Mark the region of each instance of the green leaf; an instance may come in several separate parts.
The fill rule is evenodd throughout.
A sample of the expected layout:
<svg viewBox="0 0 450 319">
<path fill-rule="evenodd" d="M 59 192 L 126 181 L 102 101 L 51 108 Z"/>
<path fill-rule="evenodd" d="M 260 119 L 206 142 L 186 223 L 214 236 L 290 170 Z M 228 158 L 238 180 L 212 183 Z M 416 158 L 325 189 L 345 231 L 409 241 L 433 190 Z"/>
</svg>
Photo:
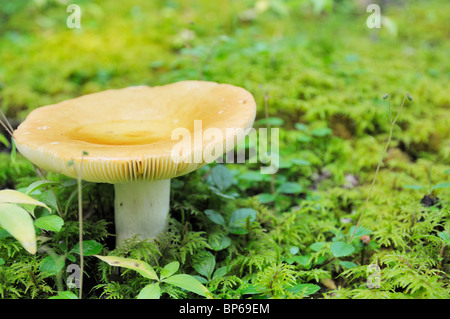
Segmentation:
<svg viewBox="0 0 450 319">
<path fill-rule="evenodd" d="M 228 271 L 227 266 L 223 266 L 219 268 L 215 271 L 212 279 L 220 278 L 221 277 L 225 276 Z"/>
<path fill-rule="evenodd" d="M 162 279 L 169 277 L 178 271 L 180 265 L 179 262 L 175 261 L 168 264 L 161 270 L 160 274 Z"/>
<path fill-rule="evenodd" d="M 309 130 L 307 126 L 305 124 L 299 123 L 295 123 L 294 126 L 297 130 L 307 132 Z"/>
<path fill-rule="evenodd" d="M 21 204 L 25 205 L 40 206 L 46 208 L 51 214 L 51 210 L 48 206 L 41 202 L 36 200 L 33 198 L 27 195 L 17 191 L 7 189 L 5 190 L 0 191 L 0 203 Z M 28 212 L 34 216 L 34 214 L 32 210 Z"/>
<path fill-rule="evenodd" d="M 301 134 L 302 135 L 298 135 L 297 138 L 297 140 L 302 143 L 306 143 L 311 142 L 312 138 L 309 136 Z"/>
<path fill-rule="evenodd" d="M 253 209 L 249 208 L 243 208 L 235 211 L 234 211 L 230 217 L 229 222 L 230 232 L 234 234 L 245 234 L 248 232 L 247 229 L 247 222 L 252 222 L 256 220 L 256 216 L 257 212 Z"/>
<path fill-rule="evenodd" d="M 238 178 L 239 180 L 243 180 L 253 182 L 258 182 L 271 180 L 269 179 L 271 178 L 266 175 L 268 174 L 262 174 L 259 172 L 249 171 L 239 175 Z"/>
<path fill-rule="evenodd" d="M 246 294 L 250 294 L 250 295 L 263 293 L 264 291 L 262 287 L 254 284 L 249 284 L 247 287 L 241 290 L 241 293 L 245 295 Z"/>
<path fill-rule="evenodd" d="M 64 223 L 63 219 L 56 215 L 49 215 L 38 218 L 34 223 L 35 226 L 44 230 L 56 232 L 60 231 Z"/>
<path fill-rule="evenodd" d="M 5 229 L 1 229 L 0 227 L 0 239 L 11 237 L 12 237 Z"/>
<path fill-rule="evenodd" d="M 59 291 L 57 295 L 58 296 L 54 296 L 48 298 L 50 299 L 78 299 L 78 296 L 74 293 L 70 291 Z"/>
<path fill-rule="evenodd" d="M 326 247 L 327 244 L 322 242 L 318 242 L 316 243 L 312 243 L 314 244 L 310 245 L 310 249 L 311 249 L 316 252 L 318 252 L 322 250 Z"/>
<path fill-rule="evenodd" d="M 221 232 L 212 232 L 208 238 L 208 243 L 213 250 L 218 251 L 228 248 L 231 244 L 231 240 L 225 233 Z"/>
<path fill-rule="evenodd" d="M 263 118 L 256 121 L 255 122 L 254 124 L 255 126 L 266 125 L 268 124 L 272 126 L 283 126 L 284 124 L 284 120 L 278 117 L 270 117 L 268 118 Z"/>
<path fill-rule="evenodd" d="M 116 266 L 134 270 L 146 278 L 155 280 L 159 280 L 158 276 L 152 267 L 146 262 L 134 259 L 114 256 L 104 256 L 94 255 L 98 258 L 112 266 Z"/>
<path fill-rule="evenodd" d="M 299 251 L 299 247 L 297 246 L 291 246 L 289 251 L 292 255 L 296 255 Z"/>
<path fill-rule="evenodd" d="M 223 191 L 229 188 L 232 184 L 232 176 L 229 170 L 223 165 L 216 165 L 211 171 L 211 179 L 215 186 L 216 185 L 219 190 Z"/>
<path fill-rule="evenodd" d="M 329 128 L 318 128 L 311 131 L 311 134 L 317 137 L 323 137 L 331 134 L 332 132 L 333 131 Z"/>
<path fill-rule="evenodd" d="M 10 147 L 10 143 L 8 139 L 2 134 L 0 134 L 0 143 L 1 143 L 7 147 L 8 148 Z"/>
<path fill-rule="evenodd" d="M 202 296 L 206 296 L 209 292 L 208 289 L 195 278 L 189 275 L 184 274 L 180 274 L 178 275 L 174 275 L 170 277 L 163 280 L 164 282 L 195 293 Z"/>
<path fill-rule="evenodd" d="M 207 284 L 208 283 L 208 279 L 205 278 L 201 276 L 196 275 L 192 276 L 199 281 L 199 282 L 203 284 Z"/>
<path fill-rule="evenodd" d="M 211 209 L 208 209 L 204 211 L 205 215 L 213 222 L 216 224 L 220 225 L 225 226 L 226 223 L 224 218 L 223 217 L 220 213 L 216 211 Z"/>
<path fill-rule="evenodd" d="M 291 182 L 287 182 L 283 184 L 278 188 L 278 192 L 286 194 L 297 194 L 302 192 L 303 190 L 302 186 L 296 183 Z"/>
<path fill-rule="evenodd" d="M 352 240 L 358 239 L 359 241 L 359 237 L 363 236 L 364 235 L 371 235 L 372 233 L 373 232 L 369 229 L 365 228 L 361 226 L 358 226 L 354 235 L 354 239 Z M 352 235 L 354 231 L 356 226 L 352 226 L 349 231 L 349 235 L 351 236 Z"/>
<path fill-rule="evenodd" d="M 340 260 L 339 263 L 344 269 L 348 269 L 353 268 L 358 266 L 354 263 L 349 261 L 344 261 Z"/>
<path fill-rule="evenodd" d="M 340 258 L 338 257 L 343 257 L 351 255 L 355 250 L 355 247 L 352 245 L 345 242 L 337 241 L 339 242 L 333 242 L 331 245 L 331 251 L 335 257 Z"/>
<path fill-rule="evenodd" d="M 32 218 L 28 212 L 22 208 L 16 205 L 5 203 L 0 203 L 0 225 L 12 236 L 18 240 L 25 249 L 30 253 L 35 254 L 37 250 L 36 237 L 35 230 Z"/>
<path fill-rule="evenodd" d="M 211 189 L 214 193 L 215 194 L 223 198 L 228 199 L 234 200 L 236 198 L 235 195 L 237 194 L 225 194 L 220 191 L 216 188 L 212 186 L 211 185 Z"/>
<path fill-rule="evenodd" d="M 302 159 L 295 158 L 291 160 L 292 163 L 299 166 L 311 166 L 311 163 L 309 161 Z"/>
<path fill-rule="evenodd" d="M 450 187 L 450 182 L 443 182 L 445 183 L 440 183 L 433 186 L 432 185 L 432 190 L 437 189 L 443 188 L 447 188 Z"/>
<path fill-rule="evenodd" d="M 287 289 L 289 291 L 293 293 L 299 293 L 304 296 L 310 295 L 315 293 L 321 289 L 320 286 L 313 284 L 298 284 L 294 286 Z"/>
<path fill-rule="evenodd" d="M 306 268 L 311 265 L 310 264 L 311 260 L 311 256 L 309 255 L 304 255 L 306 256 L 301 255 L 297 255 L 297 256 L 290 257 L 287 261 L 292 264 L 293 263 L 295 262 L 302 266 Z"/>
<path fill-rule="evenodd" d="M 42 187 L 46 185 L 60 184 L 57 182 L 46 180 L 41 180 L 31 184 L 28 186 L 26 192 L 25 190 L 25 194 L 29 195 L 41 187 Z"/>
<path fill-rule="evenodd" d="M 83 255 L 86 256 L 91 256 L 100 253 L 103 248 L 103 245 L 93 240 L 82 241 L 83 245 Z M 71 251 L 73 253 L 80 254 L 80 245 L 78 242 Z"/>
<path fill-rule="evenodd" d="M 44 274 L 46 276 L 53 276 L 57 274 L 63 269 L 65 265 L 65 261 L 64 256 L 48 256 L 43 259 L 43 260 L 39 267 L 40 272 Z"/>
<path fill-rule="evenodd" d="M 276 200 L 276 196 L 272 194 L 266 193 L 262 193 L 257 196 L 259 202 L 263 204 L 266 204 L 272 202 Z"/>
<path fill-rule="evenodd" d="M 209 279 L 210 279 L 215 268 L 216 262 L 215 256 L 210 253 L 211 252 L 206 251 L 202 251 L 194 255 L 192 263 L 193 268 L 200 274 L 204 276 Z"/>
<path fill-rule="evenodd" d="M 439 232 L 438 235 L 446 244 L 450 245 L 450 236 L 449 232 Z"/>
<path fill-rule="evenodd" d="M 43 200 L 44 202 L 48 204 L 48 206 L 52 207 L 56 210 L 58 210 L 58 200 L 56 197 L 55 193 L 51 191 L 47 191 L 46 194 L 45 200 Z"/>
<path fill-rule="evenodd" d="M 154 284 L 149 284 L 144 287 L 140 292 L 137 297 L 137 299 L 160 299 L 161 293 L 161 291 L 158 283 L 152 283 Z"/>
<path fill-rule="evenodd" d="M 419 190 L 423 190 L 424 188 L 423 186 L 419 185 L 403 185 L 402 187 L 406 189 Z"/>
</svg>

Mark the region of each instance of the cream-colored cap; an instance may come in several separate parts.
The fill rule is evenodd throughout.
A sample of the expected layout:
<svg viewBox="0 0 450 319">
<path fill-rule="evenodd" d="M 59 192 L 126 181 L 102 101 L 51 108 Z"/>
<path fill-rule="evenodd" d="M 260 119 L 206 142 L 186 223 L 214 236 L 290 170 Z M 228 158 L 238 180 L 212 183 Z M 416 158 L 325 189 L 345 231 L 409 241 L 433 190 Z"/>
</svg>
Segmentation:
<svg viewBox="0 0 450 319">
<path fill-rule="evenodd" d="M 37 166 L 46 170 L 63 174 L 70 177 L 78 177 L 74 168 L 79 168 L 82 161 L 82 178 L 86 181 L 108 183 L 122 183 L 140 180 L 153 180 L 168 179 L 188 173 L 205 164 L 202 155 L 204 148 L 223 144 L 223 153 L 228 151 L 237 143 L 229 144 L 237 133 L 231 129 L 249 129 L 253 124 L 256 113 L 256 104 L 252 95 L 245 89 L 231 85 L 204 81 L 183 81 L 156 87 L 140 86 L 100 92 L 83 96 L 56 104 L 42 107 L 33 110 L 14 132 L 14 139 L 19 152 Z M 191 154 L 183 153 L 183 158 L 200 158 L 201 161 L 174 160 L 172 152 L 179 140 L 173 138 L 173 132 L 181 128 L 190 133 L 192 140 Z M 221 141 L 215 137 L 194 146 L 194 121 L 200 121 L 203 132 L 209 128 L 219 129 L 223 133 Z M 71 160 L 75 165 L 68 165 Z"/>
</svg>

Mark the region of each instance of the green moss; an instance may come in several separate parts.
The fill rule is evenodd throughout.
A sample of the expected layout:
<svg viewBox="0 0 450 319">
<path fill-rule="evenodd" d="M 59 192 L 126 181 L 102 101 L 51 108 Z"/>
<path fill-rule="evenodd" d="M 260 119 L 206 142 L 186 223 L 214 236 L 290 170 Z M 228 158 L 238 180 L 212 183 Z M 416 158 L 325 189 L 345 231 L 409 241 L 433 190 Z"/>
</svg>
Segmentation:
<svg viewBox="0 0 450 319">
<path fill-rule="evenodd" d="M 258 105 L 258 119 L 264 116 L 264 90 L 269 96 L 269 115 L 283 119 L 280 129 L 280 150 L 282 165 L 273 180 L 276 192 L 287 183 L 295 183 L 299 192 L 276 193 L 273 200 L 261 204 L 259 194 L 271 194 L 271 178 L 254 180 L 243 174 L 258 171 L 258 165 L 228 165 L 233 185 L 222 194 L 216 193 L 207 177 L 212 172 L 210 167 L 177 179 L 172 183 L 172 207 L 169 231 L 156 242 L 130 241 L 124 248 L 113 250 L 112 185 L 85 184 L 86 237 L 101 242 L 106 253 L 141 259 L 156 267 L 178 260 L 184 273 L 196 275 L 194 256 L 208 250 L 214 257 L 216 269 L 223 273 L 206 284 L 217 298 L 304 298 L 288 289 L 300 284 L 319 285 L 322 289 L 313 294 L 313 298 L 449 298 L 449 272 L 448 246 L 440 236 L 449 231 L 449 187 L 441 187 L 449 178 L 450 152 L 448 43 L 446 26 L 449 4 L 441 1 L 411 2 L 404 6 L 391 5 L 382 10 L 397 29 L 371 30 L 365 26 L 367 13 L 348 2 L 330 2 L 334 6 L 314 9 L 305 1 L 232 1 L 78 1 L 83 11 L 81 31 L 68 29 L 65 24 L 67 13 L 60 1 L 16 1 L 0 6 L 2 21 L 0 43 L 0 106 L 9 118 L 21 120 L 34 108 L 92 92 L 141 84 L 158 85 L 186 79 L 200 79 L 230 83 L 244 87 L 253 93 Z M 11 238 L 3 234 L 0 238 L 0 297 L 5 298 L 47 298 L 58 291 L 56 278 L 43 278 L 38 269 L 46 254 L 30 256 Z M 89 298 L 133 298 L 146 282 L 132 272 L 119 273 L 103 263 L 87 258 Z M 388 105 L 382 94 L 390 93 L 394 115 L 406 91 L 415 99 L 406 104 L 394 128 L 392 141 L 385 157 L 361 226 L 370 232 L 371 244 L 365 247 L 357 237 L 353 243 L 355 251 L 347 256 L 336 258 L 331 249 L 332 242 L 346 241 L 361 212 L 390 128 Z M 76 185 L 54 173 L 47 177 L 65 184 L 54 189 L 66 212 L 64 231 L 52 235 L 48 245 L 58 250 L 61 242 L 70 249 L 78 241 L 77 208 L 72 196 Z M 33 166 L 19 155 L 0 154 L 0 188 L 23 188 L 37 180 Z M 238 208 L 253 208 L 257 213 L 256 220 L 248 224 L 245 234 L 233 234 L 226 226 L 213 223 L 204 212 L 208 209 L 216 210 L 226 221 Z M 370 264 L 381 266 L 382 287 L 373 289 L 366 286 Z M 193 297 L 179 290 L 167 288 L 163 296 L 174 298 Z M 322 280 L 331 278 L 340 287 L 332 291 Z M 47 200 L 43 192 L 38 199 Z"/>
</svg>

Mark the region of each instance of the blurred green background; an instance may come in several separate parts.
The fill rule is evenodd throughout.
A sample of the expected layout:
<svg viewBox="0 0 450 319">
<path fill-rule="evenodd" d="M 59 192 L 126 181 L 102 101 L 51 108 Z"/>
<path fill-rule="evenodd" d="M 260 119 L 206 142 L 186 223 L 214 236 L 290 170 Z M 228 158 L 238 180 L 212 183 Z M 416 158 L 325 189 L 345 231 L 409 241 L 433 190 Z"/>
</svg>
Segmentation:
<svg viewBox="0 0 450 319">
<path fill-rule="evenodd" d="M 385 137 L 389 127 L 386 103 L 380 98 L 385 92 L 391 93 L 395 105 L 399 105 L 406 90 L 416 99 L 402 115 L 395 133 L 401 149 L 412 158 L 424 157 L 448 163 L 450 151 L 449 132 L 449 74 L 448 55 L 450 51 L 449 1 L 379 1 L 383 17 L 381 29 L 370 29 L 365 22 L 371 13 L 366 11 L 369 0 L 275 0 L 161 1 L 131 0 L 126 1 L 0 0 L 0 106 L 10 119 L 22 120 L 31 109 L 92 92 L 141 84 L 158 85 L 186 79 L 199 79 L 230 83 L 244 87 L 254 94 L 258 104 L 260 118 L 263 113 L 263 88 L 270 96 L 270 114 L 283 120 L 283 126 L 288 129 L 299 123 L 330 127 L 335 135 L 347 139 L 361 138 L 367 135 Z M 71 13 L 65 10 L 72 3 L 81 6 L 81 29 L 69 29 L 66 23 Z"/>
</svg>

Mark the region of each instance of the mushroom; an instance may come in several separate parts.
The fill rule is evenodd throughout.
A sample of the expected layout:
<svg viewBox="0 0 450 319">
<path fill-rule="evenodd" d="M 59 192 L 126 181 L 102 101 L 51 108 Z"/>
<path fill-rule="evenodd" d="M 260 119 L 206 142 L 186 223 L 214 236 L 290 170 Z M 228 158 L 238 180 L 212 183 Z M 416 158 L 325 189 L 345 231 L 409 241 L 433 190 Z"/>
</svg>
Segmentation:
<svg viewBox="0 0 450 319">
<path fill-rule="evenodd" d="M 115 195 L 114 212 L 116 232 L 116 245 L 122 244 L 125 239 L 137 236 L 143 239 L 154 239 L 165 230 L 170 206 L 170 179 L 192 172 L 207 163 L 203 157 L 203 151 L 215 146 L 219 153 L 213 155 L 217 158 L 232 149 L 243 136 L 238 134 L 236 129 L 248 130 L 252 127 L 256 113 L 256 106 L 253 96 L 244 89 L 233 85 L 204 81 L 182 81 L 155 87 L 139 86 L 93 93 L 51 105 L 40 107 L 32 111 L 14 132 L 15 143 L 20 153 L 41 169 L 58 173 L 74 178 L 78 177 L 77 172 L 82 171 L 82 179 L 89 182 L 114 184 Z M 201 130 L 214 129 L 219 133 L 213 138 L 196 143 L 195 139 L 182 145 L 190 147 L 179 148 L 179 139 L 174 138 L 173 132 L 181 128 L 186 132 L 198 135 L 197 121 L 201 121 Z"/>
</svg>

